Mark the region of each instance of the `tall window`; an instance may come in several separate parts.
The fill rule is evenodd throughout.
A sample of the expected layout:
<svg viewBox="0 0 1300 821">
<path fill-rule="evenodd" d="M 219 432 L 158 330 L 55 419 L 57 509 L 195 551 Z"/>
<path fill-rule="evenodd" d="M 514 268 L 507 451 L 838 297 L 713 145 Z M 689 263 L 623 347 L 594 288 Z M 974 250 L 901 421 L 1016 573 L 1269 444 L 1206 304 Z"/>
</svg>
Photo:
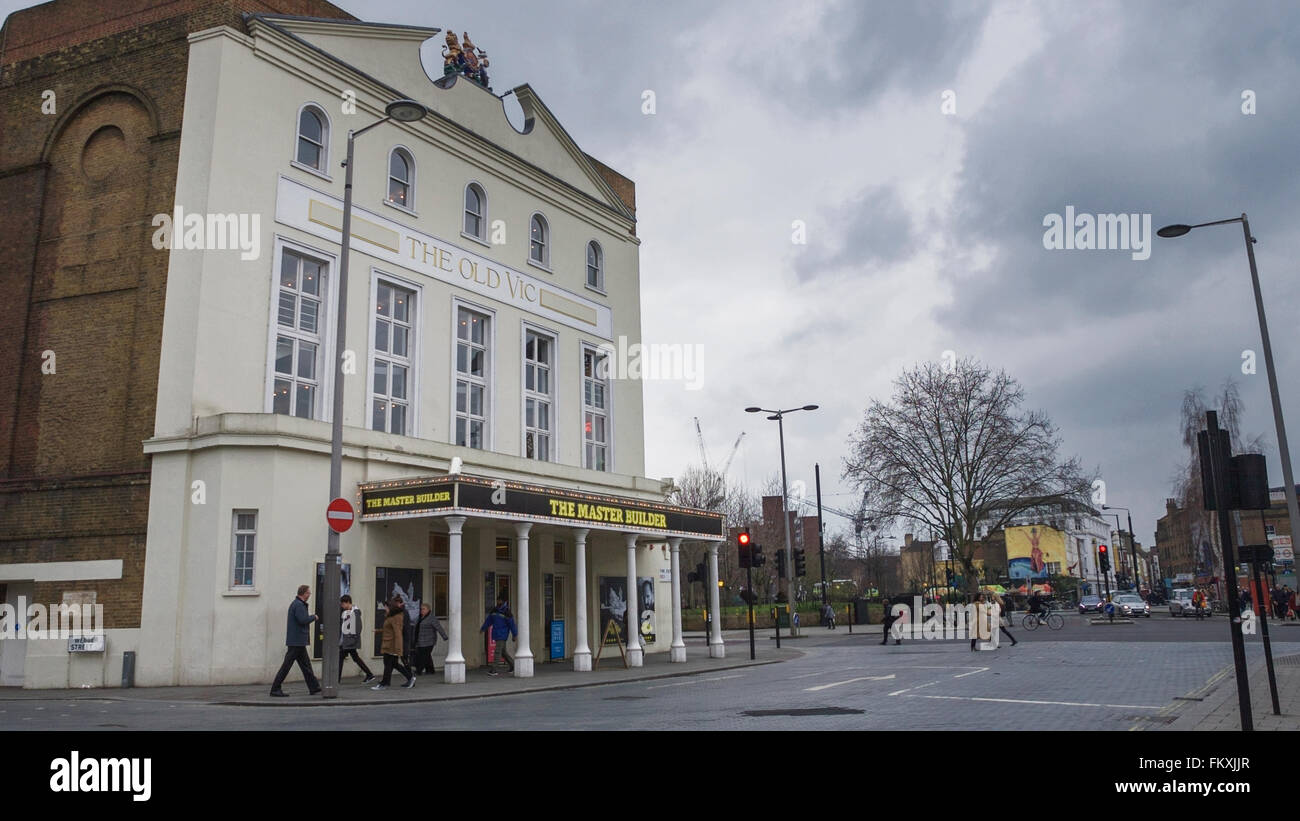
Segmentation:
<svg viewBox="0 0 1300 821">
<path fill-rule="evenodd" d="M 402 148 L 395 148 L 390 152 L 389 167 L 388 201 L 408 209 L 413 209 L 413 184 L 414 162 L 409 152 Z"/>
<path fill-rule="evenodd" d="M 587 247 L 587 285 L 592 288 L 604 291 L 603 260 L 603 252 L 598 242 L 590 241 Z"/>
<path fill-rule="evenodd" d="M 302 108 L 299 117 L 296 162 L 322 172 L 326 171 L 328 135 L 328 120 L 319 108 L 309 105 Z"/>
<path fill-rule="evenodd" d="M 606 378 L 608 367 L 607 356 L 594 349 L 583 349 L 583 415 L 584 467 L 595 470 L 606 471 L 609 446 L 608 435 L 608 390 Z"/>
<path fill-rule="evenodd" d="M 471 182 L 465 189 L 464 218 L 463 233 L 479 239 L 485 239 L 486 217 L 486 198 L 481 186 Z"/>
<path fill-rule="evenodd" d="M 250 588 L 254 586 L 254 564 L 256 548 L 256 530 L 257 510 L 237 510 L 233 512 L 232 543 L 232 588 Z"/>
<path fill-rule="evenodd" d="M 377 299 L 374 324 L 374 359 L 372 365 L 372 429 L 407 436 L 409 426 L 411 382 L 412 319 L 414 306 L 414 292 L 380 280 L 376 287 Z"/>
<path fill-rule="evenodd" d="M 530 223 L 530 260 L 540 265 L 549 265 L 549 228 L 545 218 L 538 214 L 533 214 Z"/>
<path fill-rule="evenodd" d="M 552 338 L 532 331 L 527 331 L 525 337 L 524 369 L 525 375 L 525 457 L 546 461 L 551 460 L 552 416 L 552 385 L 551 372 L 553 364 L 554 343 Z"/>
<path fill-rule="evenodd" d="M 488 317 L 465 308 L 459 308 L 456 329 L 456 397 L 455 444 L 480 449 L 485 447 L 487 428 L 486 406 L 488 399 Z"/>
<path fill-rule="evenodd" d="M 282 251 L 279 281 L 273 412 L 314 419 L 319 385 L 319 368 L 321 341 L 320 317 L 326 264 L 286 248 Z"/>
</svg>

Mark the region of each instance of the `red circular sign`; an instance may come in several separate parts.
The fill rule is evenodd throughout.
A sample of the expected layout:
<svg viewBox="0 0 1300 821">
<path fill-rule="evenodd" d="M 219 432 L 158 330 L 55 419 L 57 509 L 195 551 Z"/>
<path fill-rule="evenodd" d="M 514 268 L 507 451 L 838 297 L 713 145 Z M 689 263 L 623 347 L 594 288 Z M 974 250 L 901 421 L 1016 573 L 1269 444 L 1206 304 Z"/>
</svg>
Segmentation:
<svg viewBox="0 0 1300 821">
<path fill-rule="evenodd" d="M 351 528 L 355 518 L 353 507 L 346 499 L 340 497 L 332 500 L 327 507 L 327 522 L 330 528 L 337 532 L 342 533 Z"/>
</svg>

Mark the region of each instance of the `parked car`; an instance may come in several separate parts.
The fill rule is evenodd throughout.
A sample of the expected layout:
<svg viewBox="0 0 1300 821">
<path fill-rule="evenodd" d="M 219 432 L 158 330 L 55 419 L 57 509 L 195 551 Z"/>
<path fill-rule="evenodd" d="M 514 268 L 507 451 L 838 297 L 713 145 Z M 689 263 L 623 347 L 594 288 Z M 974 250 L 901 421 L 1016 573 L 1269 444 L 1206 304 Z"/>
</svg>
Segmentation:
<svg viewBox="0 0 1300 821">
<path fill-rule="evenodd" d="M 1169 612 L 1171 616 L 1180 616 L 1184 617 L 1196 615 L 1196 611 L 1192 601 L 1194 590 L 1188 588 L 1173 590 L 1169 600 Z M 1206 608 L 1205 613 L 1208 615 L 1210 611 Z"/>
<path fill-rule="evenodd" d="M 1078 607 L 1079 613 L 1082 615 L 1090 612 L 1097 613 L 1103 612 L 1103 604 L 1102 600 L 1099 596 L 1089 595 L 1081 598 Z"/>
<path fill-rule="evenodd" d="M 1125 616 L 1144 616 L 1149 618 L 1151 614 L 1151 609 L 1149 604 L 1138 595 L 1134 594 L 1122 594 L 1112 597 L 1120 613 Z"/>
</svg>

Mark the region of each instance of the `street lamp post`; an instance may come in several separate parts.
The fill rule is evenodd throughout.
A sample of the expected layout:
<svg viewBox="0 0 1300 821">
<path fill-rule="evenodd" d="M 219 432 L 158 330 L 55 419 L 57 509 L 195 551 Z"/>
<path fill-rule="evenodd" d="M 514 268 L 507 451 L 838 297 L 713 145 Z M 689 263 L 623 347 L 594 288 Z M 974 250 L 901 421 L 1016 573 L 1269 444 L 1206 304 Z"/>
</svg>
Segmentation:
<svg viewBox="0 0 1300 821">
<path fill-rule="evenodd" d="M 1103 505 L 1103 510 L 1110 510 L 1114 509 L 1125 510 L 1129 528 L 1128 532 L 1129 536 L 1133 569 L 1133 576 L 1134 590 L 1140 594 L 1140 578 L 1138 568 L 1138 557 L 1135 543 L 1131 518 L 1131 511 L 1127 508 L 1119 506 L 1113 506 Z"/>
<path fill-rule="evenodd" d="M 1157 234 L 1164 238 L 1180 237 L 1196 228 L 1238 222 L 1242 225 L 1253 288 L 1277 435 L 1289 519 L 1292 533 L 1300 532 L 1300 508 L 1298 504 L 1276 375 L 1253 247 L 1255 240 L 1251 234 L 1246 213 L 1242 213 L 1240 217 L 1192 225 L 1177 224 L 1166 226 L 1158 230 Z M 1225 568 L 1225 574 L 1230 572 L 1230 568 Z"/>
<path fill-rule="evenodd" d="M 343 380 L 343 354 L 345 342 L 354 156 L 354 141 L 356 137 L 390 120 L 413 122 L 424 118 L 429 111 L 422 104 L 408 99 L 399 99 L 387 104 L 385 117 L 357 131 L 348 133 L 345 165 L 345 182 L 334 352 L 334 375 L 332 403 L 332 428 L 329 488 L 330 500 L 340 497 L 341 489 L 342 433 L 344 385 Z M 323 600 L 318 605 L 324 613 L 324 639 L 322 651 L 322 695 L 326 698 L 336 698 L 340 661 L 338 653 L 341 614 L 338 606 L 341 584 L 341 558 L 339 533 L 330 528 L 327 544 Z"/>
<path fill-rule="evenodd" d="M 780 445 L 782 480 L 782 495 L 783 505 L 782 514 L 784 529 L 787 576 L 785 580 L 786 584 L 787 606 L 791 607 L 791 613 L 795 613 L 793 598 L 794 583 L 793 583 L 794 567 L 790 523 L 788 509 L 788 484 L 787 480 L 783 430 L 783 416 L 800 410 L 811 411 L 818 409 L 819 405 L 806 405 L 801 407 L 783 410 L 769 410 L 756 407 L 748 407 L 744 410 L 750 413 L 761 412 L 773 414 L 767 418 L 778 422 Z M 791 618 L 791 636 L 799 635 Z"/>
<path fill-rule="evenodd" d="M 1119 543 L 1115 551 L 1115 559 L 1118 563 L 1119 557 L 1122 553 L 1123 529 L 1119 516 L 1113 513 L 1111 514 L 1106 514 L 1116 519 L 1117 527 L 1116 533 Z M 1112 540 L 1112 545 L 1115 546 L 1115 540 Z M 1118 576 L 1116 585 L 1118 588 Z"/>
</svg>

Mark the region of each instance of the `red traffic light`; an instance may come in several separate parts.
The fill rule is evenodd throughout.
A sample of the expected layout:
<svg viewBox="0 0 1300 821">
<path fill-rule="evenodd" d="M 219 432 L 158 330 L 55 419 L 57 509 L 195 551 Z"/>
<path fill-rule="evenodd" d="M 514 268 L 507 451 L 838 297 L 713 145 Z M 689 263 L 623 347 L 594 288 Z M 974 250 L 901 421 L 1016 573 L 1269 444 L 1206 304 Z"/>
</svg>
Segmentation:
<svg viewBox="0 0 1300 821">
<path fill-rule="evenodd" d="M 742 531 L 737 537 L 738 544 L 742 546 L 747 546 L 750 542 L 750 533 Z"/>
<path fill-rule="evenodd" d="M 1099 554 L 1105 555 L 1108 551 L 1107 546 L 1103 544 L 1104 545 L 1099 545 L 1098 550 Z"/>
</svg>

